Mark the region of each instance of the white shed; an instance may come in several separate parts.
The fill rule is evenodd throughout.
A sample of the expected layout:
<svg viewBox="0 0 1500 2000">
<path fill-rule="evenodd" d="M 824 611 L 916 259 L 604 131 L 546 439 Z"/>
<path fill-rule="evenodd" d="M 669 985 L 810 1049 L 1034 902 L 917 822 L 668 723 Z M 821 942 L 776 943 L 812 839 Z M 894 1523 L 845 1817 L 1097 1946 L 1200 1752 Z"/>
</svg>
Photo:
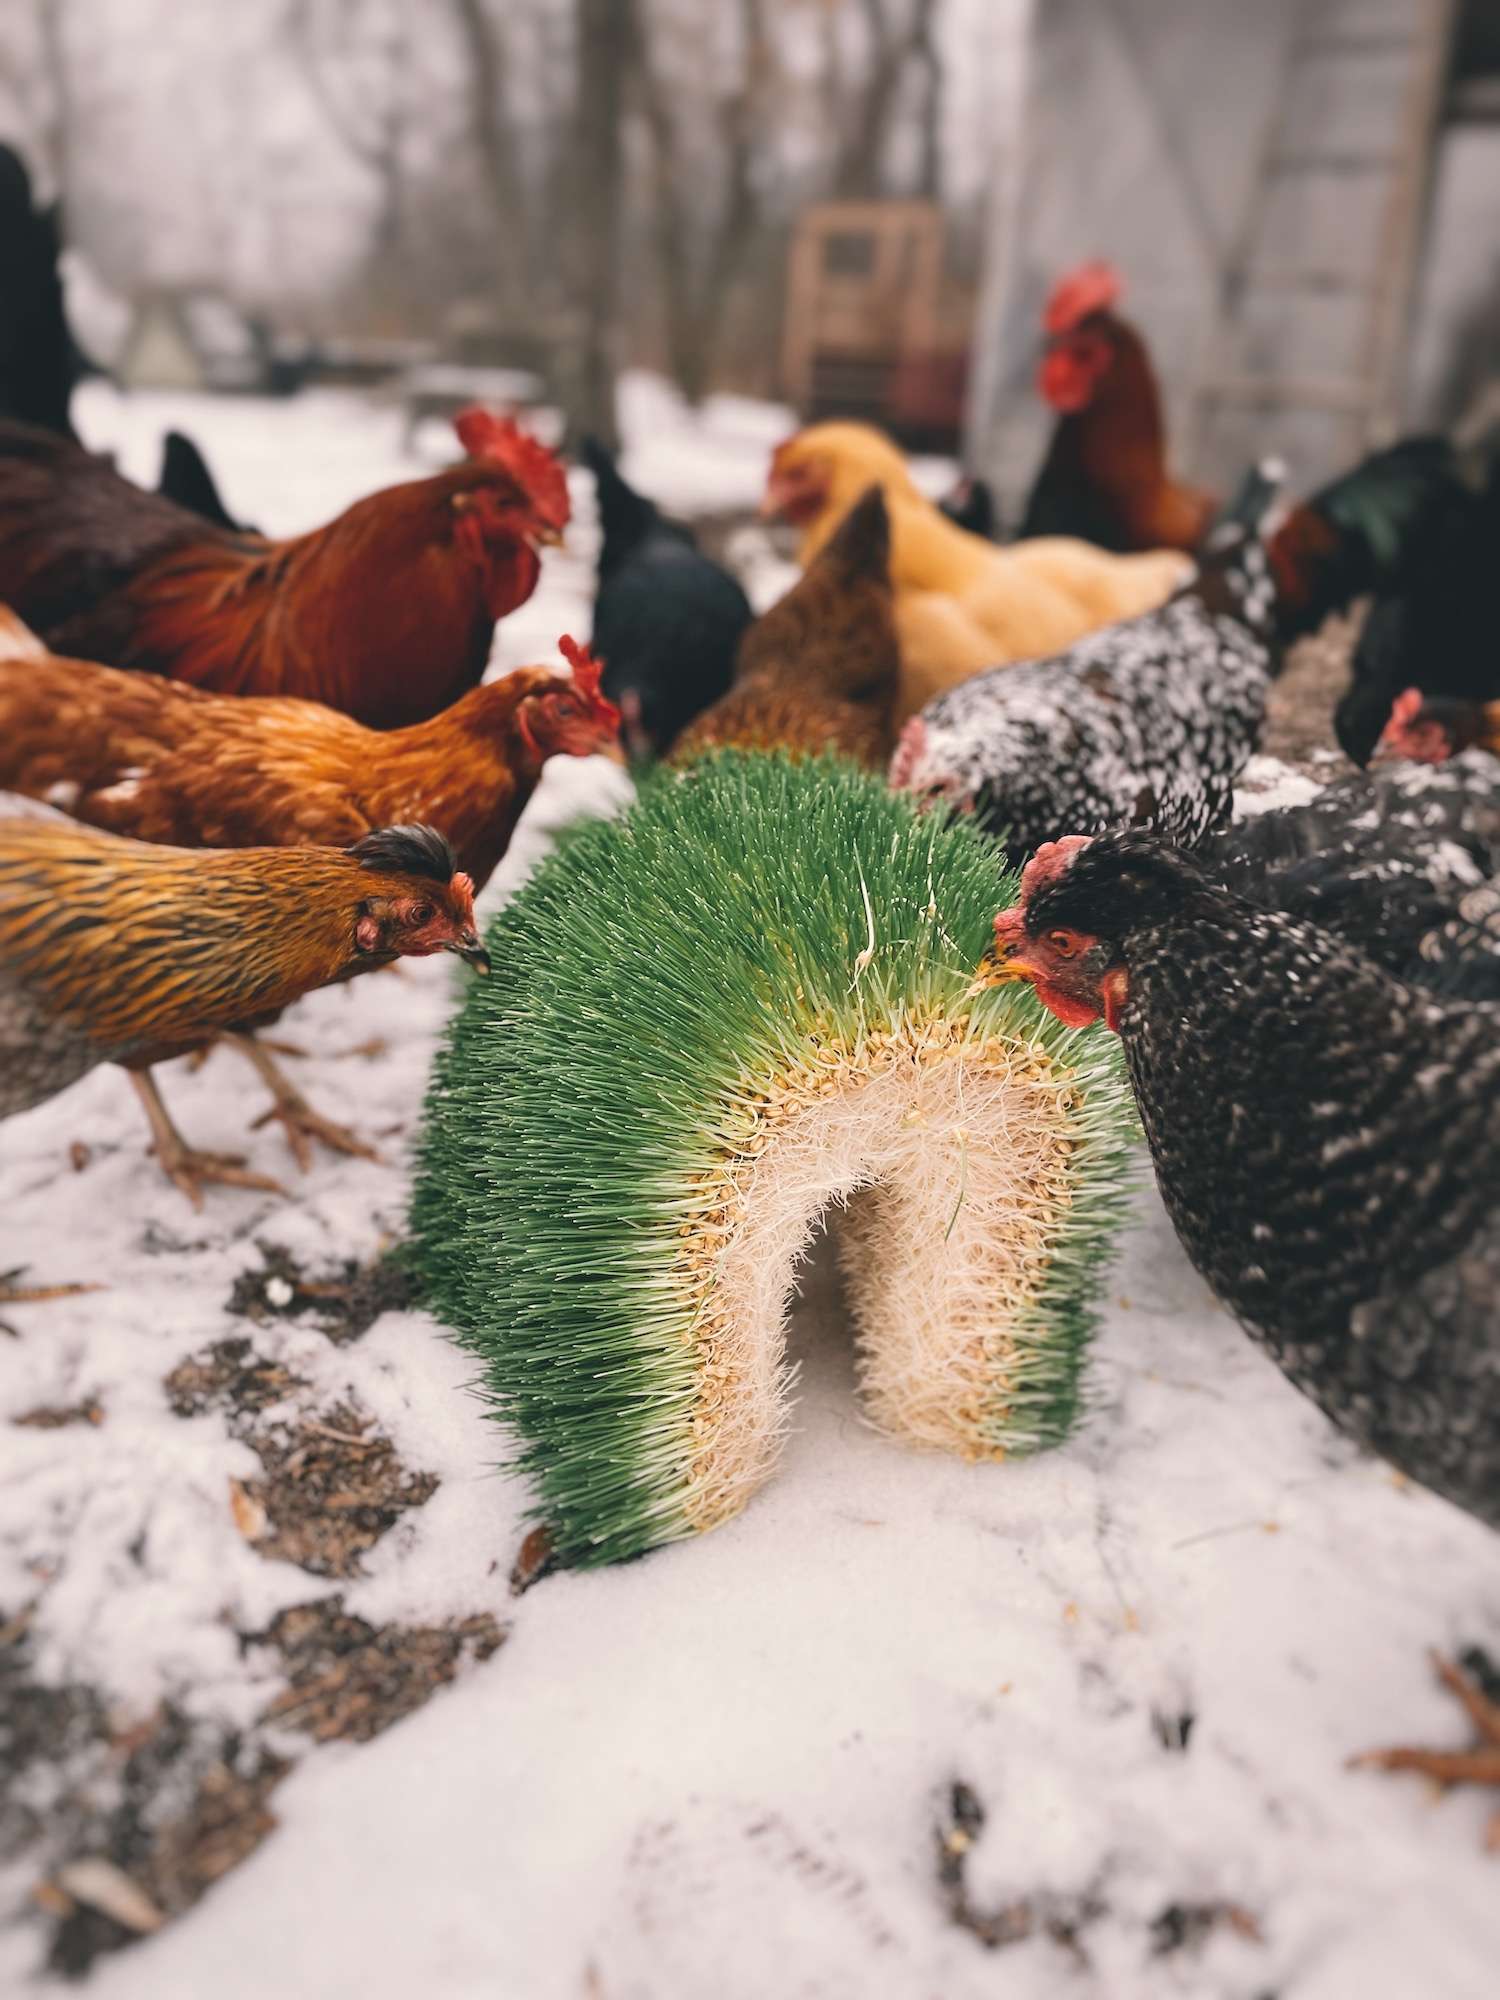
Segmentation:
<svg viewBox="0 0 1500 2000">
<path fill-rule="evenodd" d="M 1019 170 L 995 211 L 975 356 L 967 457 L 1012 502 L 1024 492 L 1043 452 L 1050 419 L 1032 389 L 1041 307 L 1054 278 L 1086 257 L 1108 257 L 1124 277 L 1123 311 L 1144 331 L 1157 364 L 1175 470 L 1222 490 L 1254 455 L 1279 450 L 1304 485 L 1406 427 L 1454 422 L 1500 374 L 1500 0 L 1073 0 L 1042 0 L 1033 13 Z"/>
</svg>

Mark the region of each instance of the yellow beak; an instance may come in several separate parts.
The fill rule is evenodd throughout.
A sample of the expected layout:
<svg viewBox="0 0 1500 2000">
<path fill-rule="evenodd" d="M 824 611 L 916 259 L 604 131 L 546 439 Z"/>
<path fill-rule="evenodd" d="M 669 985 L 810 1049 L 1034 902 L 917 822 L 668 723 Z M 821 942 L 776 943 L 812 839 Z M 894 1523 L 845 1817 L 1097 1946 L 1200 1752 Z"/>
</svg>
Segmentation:
<svg viewBox="0 0 1500 2000">
<path fill-rule="evenodd" d="M 1028 980 L 1034 977 L 1032 969 L 1022 960 L 1001 951 L 998 945 L 992 945 L 976 967 L 973 983 L 966 989 L 964 998 L 971 998 L 986 990 Z"/>
</svg>

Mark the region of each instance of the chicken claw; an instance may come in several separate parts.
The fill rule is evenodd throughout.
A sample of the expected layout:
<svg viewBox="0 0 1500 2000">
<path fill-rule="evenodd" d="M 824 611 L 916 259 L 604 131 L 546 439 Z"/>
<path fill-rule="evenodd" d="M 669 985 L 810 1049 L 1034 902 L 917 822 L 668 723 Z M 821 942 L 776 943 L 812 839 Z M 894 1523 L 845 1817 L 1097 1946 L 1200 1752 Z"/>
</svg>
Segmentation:
<svg viewBox="0 0 1500 2000">
<path fill-rule="evenodd" d="M 1442 1786 L 1470 1783 L 1500 1787 L 1500 1705 L 1454 1663 L 1434 1652 L 1431 1656 L 1434 1669 L 1444 1686 L 1459 1700 L 1477 1731 L 1477 1739 L 1467 1750 L 1445 1751 L 1399 1746 L 1362 1753 L 1350 1760 L 1350 1767 L 1419 1772 Z M 1490 1819 L 1485 1845 L 1491 1852 L 1500 1852 L 1500 1809 Z"/>
<path fill-rule="evenodd" d="M 273 1120 L 281 1124 L 299 1168 L 307 1172 L 314 1156 L 311 1141 L 319 1141 L 335 1152 L 378 1162 L 380 1155 L 349 1128 L 328 1119 L 313 1109 L 292 1083 L 264 1045 L 255 1036 L 234 1034 L 223 1037 L 250 1061 L 273 1094 L 274 1105 L 251 1124 L 257 1130 Z"/>
<path fill-rule="evenodd" d="M 99 1291 L 105 1287 L 90 1283 L 66 1283 L 47 1285 L 20 1285 L 15 1282 L 27 1267 L 18 1266 L 0 1273 L 0 1306 L 39 1303 Z M 0 1319 L 0 1331 L 18 1338 L 17 1329 L 5 1320 Z"/>
<path fill-rule="evenodd" d="M 277 1180 L 244 1169 L 244 1155 L 205 1153 L 189 1146 L 175 1127 L 149 1072 L 129 1072 L 140 1097 L 153 1133 L 153 1149 L 164 1172 L 197 1209 L 202 1209 L 204 1184 L 218 1184 L 287 1196 L 287 1190 Z"/>
</svg>

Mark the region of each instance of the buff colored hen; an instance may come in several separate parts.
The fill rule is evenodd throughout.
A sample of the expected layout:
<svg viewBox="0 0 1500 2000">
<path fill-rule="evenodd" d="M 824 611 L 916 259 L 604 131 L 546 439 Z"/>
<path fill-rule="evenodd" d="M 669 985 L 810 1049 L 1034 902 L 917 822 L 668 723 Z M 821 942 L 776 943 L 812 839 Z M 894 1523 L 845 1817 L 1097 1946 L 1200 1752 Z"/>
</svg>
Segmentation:
<svg viewBox="0 0 1500 2000">
<path fill-rule="evenodd" d="M 1099 627 L 1155 609 L 1191 575 L 1192 562 L 1176 550 L 1119 556 L 1069 538 L 1047 537 L 1008 547 L 997 546 L 956 526 L 915 486 L 901 451 L 877 429 L 859 423 L 831 422 L 807 427 L 782 444 L 774 455 L 761 513 L 787 519 L 801 530 L 799 560 L 807 566 L 872 482 L 885 494 L 891 534 L 891 576 L 902 659 L 900 720 L 983 669 L 1059 652 Z"/>
</svg>

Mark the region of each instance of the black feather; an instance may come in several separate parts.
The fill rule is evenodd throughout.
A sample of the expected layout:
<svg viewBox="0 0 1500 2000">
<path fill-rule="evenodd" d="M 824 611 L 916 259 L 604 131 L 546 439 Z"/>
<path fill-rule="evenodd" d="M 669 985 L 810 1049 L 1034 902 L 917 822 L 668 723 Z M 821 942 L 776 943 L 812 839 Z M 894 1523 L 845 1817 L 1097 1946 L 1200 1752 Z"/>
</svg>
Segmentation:
<svg viewBox="0 0 1500 2000">
<path fill-rule="evenodd" d="M 698 550 L 691 529 L 669 520 L 621 477 L 613 457 L 596 439 L 584 438 L 580 454 L 595 476 L 602 531 L 591 647 L 603 663 L 602 690 L 623 712 L 626 738 L 634 754 L 661 756 L 687 723 L 721 697 L 732 683 L 737 647 L 754 614 L 742 589 L 729 573 Z"/>
<path fill-rule="evenodd" d="M 453 851 L 445 836 L 430 826 L 413 823 L 380 828 L 364 836 L 347 851 L 366 868 L 379 873 L 397 873 L 421 876 L 445 886 L 451 882 L 458 865 Z"/>
<path fill-rule="evenodd" d="M 156 489 L 160 494 L 177 505 L 188 509 L 216 525 L 234 532 L 251 532 L 227 511 L 202 452 L 189 437 L 172 429 L 165 436 L 162 468 Z"/>
</svg>

